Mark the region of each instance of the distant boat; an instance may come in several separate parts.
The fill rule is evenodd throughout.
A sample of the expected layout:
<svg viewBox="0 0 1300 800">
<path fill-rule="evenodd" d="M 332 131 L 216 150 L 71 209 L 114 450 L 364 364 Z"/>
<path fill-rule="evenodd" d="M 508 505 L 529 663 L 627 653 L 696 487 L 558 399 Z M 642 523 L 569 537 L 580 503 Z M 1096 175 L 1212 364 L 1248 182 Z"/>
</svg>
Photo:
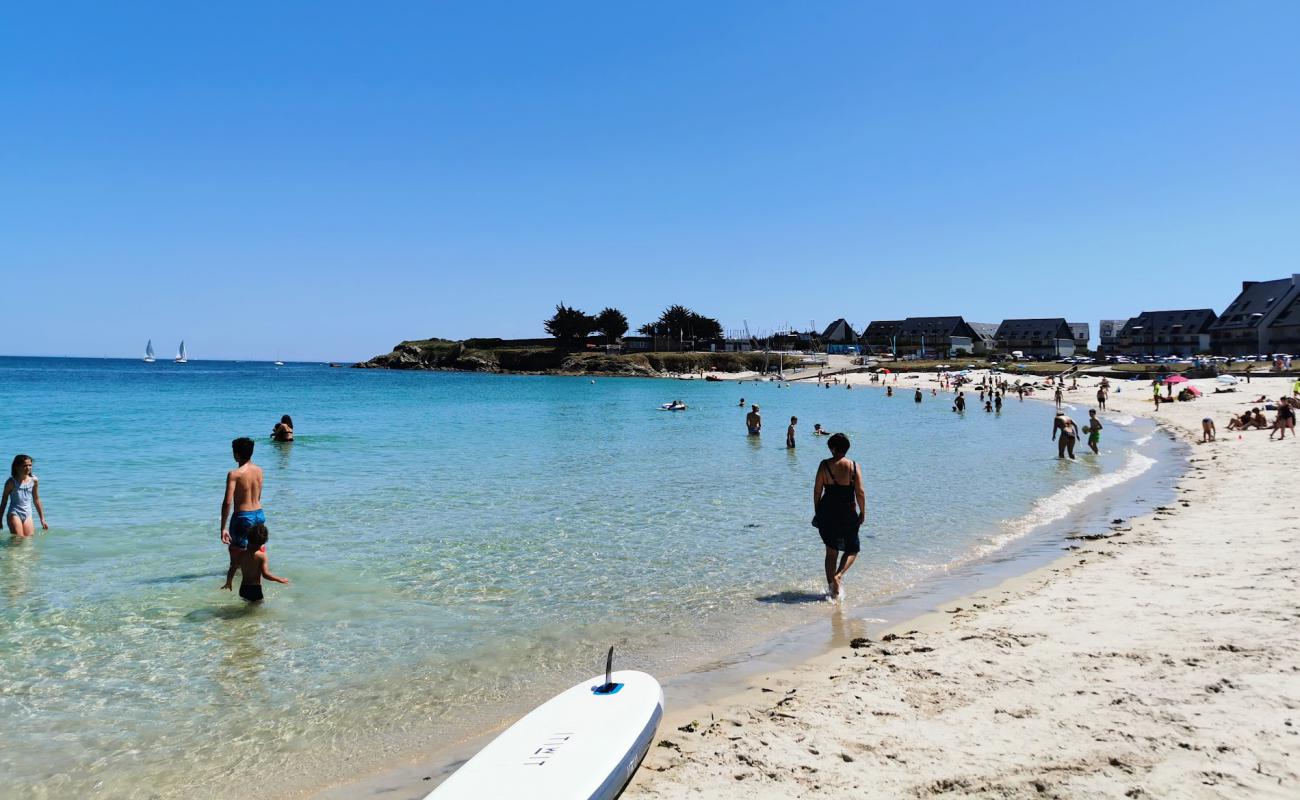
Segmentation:
<svg viewBox="0 0 1300 800">
<path fill-rule="evenodd" d="M 182 340 L 179 345 L 177 355 L 174 360 L 175 363 L 181 364 L 188 363 L 184 341 Z"/>
<path fill-rule="evenodd" d="M 276 360 L 275 362 L 274 360 L 274 366 L 278 367 L 283 366 L 284 366 L 284 362 L 280 360 Z"/>
<path fill-rule="evenodd" d="M 146 363 L 154 363 L 156 360 L 151 340 L 148 340 L 146 347 L 146 351 L 143 360 Z"/>
</svg>

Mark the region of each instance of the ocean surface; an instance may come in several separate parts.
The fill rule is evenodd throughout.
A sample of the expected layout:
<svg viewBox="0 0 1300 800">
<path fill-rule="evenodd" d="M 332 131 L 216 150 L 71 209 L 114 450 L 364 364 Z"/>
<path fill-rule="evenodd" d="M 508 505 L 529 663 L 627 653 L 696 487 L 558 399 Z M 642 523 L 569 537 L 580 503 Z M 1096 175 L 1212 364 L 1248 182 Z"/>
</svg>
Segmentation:
<svg viewBox="0 0 1300 800">
<path fill-rule="evenodd" d="M 27 542 L 0 536 L 0 797 L 229 797 L 254 776 L 263 795 L 291 794 L 438 749 L 501 722 L 601 668 L 606 647 L 616 645 L 618 665 L 670 676 L 826 614 L 821 543 L 810 523 L 812 477 L 827 448 L 811 434 L 813 423 L 849 434 L 867 482 L 869 514 L 861 556 L 845 584 L 855 604 L 884 598 L 964 564 L 990 557 L 1146 471 L 1156 459 L 1149 425 L 1108 417 L 1101 456 L 1060 463 L 1051 440 L 1051 405 L 1010 399 L 999 416 L 972 406 L 958 416 L 944 394 L 915 403 L 904 383 L 892 399 L 879 389 L 745 383 L 368 371 L 297 364 L 0 358 L 0 462 L 20 452 L 32 455 L 51 530 Z M 247 435 L 258 441 L 254 461 L 265 468 L 270 568 L 294 583 L 266 586 L 267 603 L 253 608 L 220 589 L 227 560 L 217 524 L 232 438 Z M 763 437 L 745 436 L 740 398 L 763 405 Z M 284 412 L 294 416 L 297 442 L 273 445 L 267 435 Z M 784 448 L 785 427 L 791 414 L 800 417 L 797 449 Z M 685 412 L 661 412 L 659 405 L 679 397 L 691 406 Z"/>
</svg>

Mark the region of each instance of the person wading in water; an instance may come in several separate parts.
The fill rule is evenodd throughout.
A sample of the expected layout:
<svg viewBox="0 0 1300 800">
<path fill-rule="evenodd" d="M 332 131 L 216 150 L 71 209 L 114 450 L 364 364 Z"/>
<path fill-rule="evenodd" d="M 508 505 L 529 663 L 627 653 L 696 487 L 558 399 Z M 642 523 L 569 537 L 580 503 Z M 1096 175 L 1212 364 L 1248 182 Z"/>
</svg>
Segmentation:
<svg viewBox="0 0 1300 800">
<path fill-rule="evenodd" d="M 850 447 L 850 440 L 842 433 L 835 433 L 827 441 L 832 457 L 820 462 L 815 479 L 813 495 L 815 513 L 813 523 L 818 529 L 825 548 L 825 570 L 830 600 L 842 600 L 844 596 L 842 582 L 845 574 L 854 562 L 860 549 L 859 530 L 865 521 L 866 507 L 864 490 L 860 467 L 845 457 Z"/>
</svg>

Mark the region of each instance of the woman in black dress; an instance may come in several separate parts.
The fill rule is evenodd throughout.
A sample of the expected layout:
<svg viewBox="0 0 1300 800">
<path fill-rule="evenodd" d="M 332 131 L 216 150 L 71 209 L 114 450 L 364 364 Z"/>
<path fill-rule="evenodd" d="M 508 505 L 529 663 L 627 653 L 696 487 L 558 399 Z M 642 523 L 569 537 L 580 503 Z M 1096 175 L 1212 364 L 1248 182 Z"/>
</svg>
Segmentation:
<svg viewBox="0 0 1300 800">
<path fill-rule="evenodd" d="M 832 457 L 819 463 L 814 486 L 814 522 L 826 547 L 825 558 L 825 571 L 831 600 L 842 600 L 844 596 L 842 584 L 843 576 L 854 562 L 859 551 L 859 529 L 864 522 L 866 513 L 865 496 L 860 467 L 845 457 L 851 445 L 848 437 L 842 433 L 835 433 L 827 441 Z"/>
</svg>

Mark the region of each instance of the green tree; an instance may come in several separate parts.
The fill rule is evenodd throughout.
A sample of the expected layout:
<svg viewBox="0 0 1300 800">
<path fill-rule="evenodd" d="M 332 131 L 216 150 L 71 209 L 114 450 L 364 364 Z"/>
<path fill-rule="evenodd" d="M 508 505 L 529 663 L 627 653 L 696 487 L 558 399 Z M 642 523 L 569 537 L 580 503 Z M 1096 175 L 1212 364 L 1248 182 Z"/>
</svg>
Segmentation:
<svg viewBox="0 0 1300 800">
<path fill-rule="evenodd" d="M 667 308 L 655 322 L 644 325 L 638 330 L 645 335 L 666 336 L 682 345 L 689 341 L 718 339 L 722 338 L 722 329 L 718 320 L 701 315 L 682 305 L 674 305 Z"/>
<path fill-rule="evenodd" d="M 603 334 L 607 344 L 612 344 L 623 336 L 629 330 L 629 324 L 625 315 L 617 309 L 610 307 L 605 307 L 595 318 L 595 330 Z"/>
<path fill-rule="evenodd" d="M 556 313 L 544 322 L 544 328 L 548 334 L 559 340 L 562 344 L 572 347 L 576 346 L 598 327 L 595 318 L 577 309 L 566 306 L 561 303 L 556 306 Z"/>
</svg>

